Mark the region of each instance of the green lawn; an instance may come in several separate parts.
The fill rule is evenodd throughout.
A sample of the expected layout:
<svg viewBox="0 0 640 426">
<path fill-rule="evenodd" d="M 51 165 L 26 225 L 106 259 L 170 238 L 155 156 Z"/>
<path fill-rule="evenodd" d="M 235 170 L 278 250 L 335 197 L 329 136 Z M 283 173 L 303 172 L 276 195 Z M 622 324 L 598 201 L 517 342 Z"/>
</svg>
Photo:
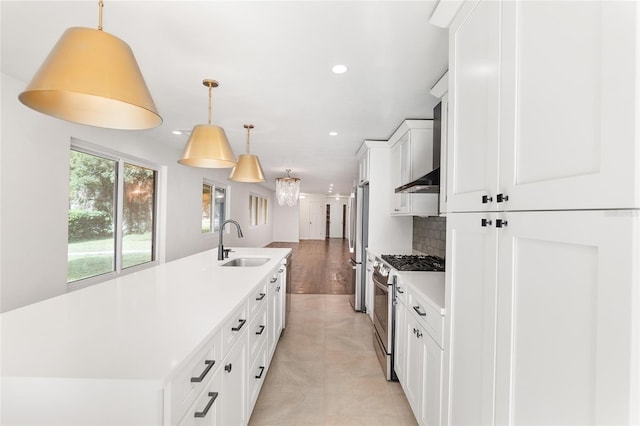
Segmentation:
<svg viewBox="0 0 640 426">
<path fill-rule="evenodd" d="M 85 278 L 110 272 L 114 270 L 114 238 L 106 238 L 106 239 L 78 242 L 69 244 L 68 249 L 68 269 L 67 282 L 70 282 Z M 152 237 L 151 233 L 125 235 L 123 238 L 123 257 L 122 262 L 123 268 L 125 268 L 147 262 L 152 261 Z"/>
</svg>

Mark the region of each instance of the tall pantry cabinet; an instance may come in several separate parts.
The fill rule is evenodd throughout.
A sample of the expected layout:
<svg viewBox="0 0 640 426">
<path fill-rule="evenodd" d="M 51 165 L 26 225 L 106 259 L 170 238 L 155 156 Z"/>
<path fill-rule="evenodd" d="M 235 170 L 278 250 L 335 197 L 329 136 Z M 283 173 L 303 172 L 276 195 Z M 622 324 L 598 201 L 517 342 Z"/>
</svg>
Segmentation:
<svg viewBox="0 0 640 426">
<path fill-rule="evenodd" d="M 449 121 L 448 125 L 446 323 L 445 357 L 448 363 L 443 406 L 444 424 L 640 424 L 640 69 L 640 3 L 611 1 L 595 2 L 465 1 L 449 27 Z"/>
</svg>

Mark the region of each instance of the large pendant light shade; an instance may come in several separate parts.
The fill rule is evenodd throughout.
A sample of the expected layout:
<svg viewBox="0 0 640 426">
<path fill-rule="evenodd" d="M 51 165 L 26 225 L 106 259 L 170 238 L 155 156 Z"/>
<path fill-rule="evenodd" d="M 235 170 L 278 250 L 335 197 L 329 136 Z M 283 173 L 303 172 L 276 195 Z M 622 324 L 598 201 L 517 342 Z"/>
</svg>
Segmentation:
<svg viewBox="0 0 640 426">
<path fill-rule="evenodd" d="M 211 125 L 211 96 L 212 88 L 218 87 L 218 82 L 210 79 L 204 79 L 203 83 L 209 90 L 208 125 L 195 125 L 183 152 L 182 158 L 177 162 L 187 166 L 207 168 L 229 168 L 237 165 L 234 154 L 230 146 L 224 129 L 218 126 Z"/>
<path fill-rule="evenodd" d="M 250 154 L 250 130 L 255 127 L 251 124 L 245 124 L 244 126 L 247 130 L 247 137 L 246 154 L 239 155 L 237 166 L 232 171 L 229 177 L 229 180 L 240 182 L 253 183 L 265 182 L 266 180 L 261 165 L 257 156 Z"/>
<path fill-rule="evenodd" d="M 27 87 L 18 97 L 21 102 L 32 109 L 57 118 L 77 123 L 100 127 L 131 130 L 136 129 L 147 129 L 160 125 L 162 121 L 131 49 L 123 40 L 101 30 L 102 13 L 101 12 L 99 29 L 83 28 L 70 28 L 65 31 Z M 100 1 L 100 13 L 102 10 L 102 2 Z"/>
</svg>

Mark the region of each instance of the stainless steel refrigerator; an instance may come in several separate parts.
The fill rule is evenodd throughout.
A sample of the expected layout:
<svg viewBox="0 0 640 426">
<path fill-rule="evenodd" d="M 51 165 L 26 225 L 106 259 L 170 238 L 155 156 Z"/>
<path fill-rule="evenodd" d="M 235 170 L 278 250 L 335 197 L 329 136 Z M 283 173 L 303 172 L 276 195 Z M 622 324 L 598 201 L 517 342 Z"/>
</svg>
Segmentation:
<svg viewBox="0 0 640 426">
<path fill-rule="evenodd" d="M 350 218 L 349 223 L 350 227 L 349 232 L 349 248 L 351 255 L 349 260 L 352 270 L 351 278 L 350 303 L 355 311 L 366 312 L 365 303 L 366 280 L 365 267 L 365 249 L 367 248 L 368 232 L 369 184 L 365 183 L 359 187 L 354 187 L 351 194 L 349 208 Z"/>
</svg>

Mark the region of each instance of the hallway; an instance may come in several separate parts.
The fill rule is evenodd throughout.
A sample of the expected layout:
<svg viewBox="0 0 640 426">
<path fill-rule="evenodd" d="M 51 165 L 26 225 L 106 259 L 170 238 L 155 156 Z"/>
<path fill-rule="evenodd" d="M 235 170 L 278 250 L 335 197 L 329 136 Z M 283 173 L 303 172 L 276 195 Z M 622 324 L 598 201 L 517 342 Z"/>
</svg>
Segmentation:
<svg viewBox="0 0 640 426">
<path fill-rule="evenodd" d="M 284 247 L 292 249 L 291 293 L 298 294 L 348 294 L 352 270 L 347 262 L 350 256 L 347 239 L 333 238 L 323 240 L 301 240 L 297 243 L 274 242 L 267 247 Z"/>
<path fill-rule="evenodd" d="M 347 261 L 349 255 L 347 239 L 324 240 L 302 240 L 298 243 L 274 243 L 269 247 L 291 247 L 293 260 L 291 307 L 286 323 L 251 418 L 249 426 L 287 426 L 300 425 L 323 426 L 348 426 L 352 425 L 371 426 L 400 426 L 417 424 L 399 383 L 386 381 L 372 345 L 373 328 L 369 315 L 353 312 L 347 297 L 351 271 Z"/>
</svg>

